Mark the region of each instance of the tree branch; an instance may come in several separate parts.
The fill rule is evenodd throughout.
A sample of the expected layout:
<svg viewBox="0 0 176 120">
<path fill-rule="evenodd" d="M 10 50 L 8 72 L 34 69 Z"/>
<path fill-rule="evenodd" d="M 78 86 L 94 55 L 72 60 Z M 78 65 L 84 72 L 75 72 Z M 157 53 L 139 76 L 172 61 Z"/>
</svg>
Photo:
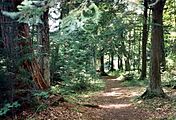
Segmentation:
<svg viewBox="0 0 176 120">
<path fill-rule="evenodd" d="M 160 0 L 156 0 L 155 2 L 148 5 L 150 7 L 152 7 L 156 5 Z"/>
</svg>

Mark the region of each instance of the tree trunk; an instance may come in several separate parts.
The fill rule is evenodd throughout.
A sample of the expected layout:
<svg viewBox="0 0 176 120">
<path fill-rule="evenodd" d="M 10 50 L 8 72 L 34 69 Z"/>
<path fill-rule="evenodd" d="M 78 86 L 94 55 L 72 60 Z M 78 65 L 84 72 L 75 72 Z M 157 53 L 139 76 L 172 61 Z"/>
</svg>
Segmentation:
<svg viewBox="0 0 176 120">
<path fill-rule="evenodd" d="M 14 100 L 14 89 L 17 78 L 16 75 L 17 71 L 17 67 L 16 60 L 18 60 L 17 50 L 17 46 L 16 42 L 18 38 L 18 25 L 17 21 L 14 20 L 8 17 L 1 14 L 1 10 L 8 11 L 15 11 L 15 2 L 7 0 L 0 0 L 1 5 L 0 8 L 0 20 L 1 34 L 3 45 L 2 45 L 4 54 L 3 52 L 4 57 L 6 60 L 6 64 L 7 70 L 5 76 L 5 78 L 8 84 L 6 86 L 3 94 L 5 94 L 7 95 L 5 99 L 10 100 L 12 103 Z M 9 4 L 6 4 L 5 6 L 5 2 L 9 2 Z M 6 92 L 9 90 L 11 92 Z"/>
<path fill-rule="evenodd" d="M 114 53 L 112 52 L 110 56 L 111 57 L 110 66 L 110 68 L 111 66 L 110 71 L 115 71 L 114 66 Z"/>
<path fill-rule="evenodd" d="M 118 68 L 119 70 L 123 70 L 123 64 L 122 59 L 118 54 Z"/>
<path fill-rule="evenodd" d="M 140 66 L 139 62 L 140 64 L 141 62 L 141 35 L 142 37 L 141 26 L 139 30 L 140 31 L 139 36 L 140 36 L 138 42 L 138 52 L 139 58 L 138 59 L 139 63 L 138 63 L 137 68 L 138 66 L 137 70 L 138 68 L 138 72 L 140 75 Z"/>
<path fill-rule="evenodd" d="M 14 48 L 16 45 L 15 46 L 16 42 L 15 40 L 18 38 L 18 25 L 17 21 L 14 20 L 9 17 L 5 16 L 0 13 L 1 14 L 0 18 L 1 17 L 0 21 L 1 23 L 1 31 L 2 29 L 1 33 L 3 41 L 3 45 L 6 52 L 8 56 L 15 57 L 13 54 L 14 54 L 14 51 L 12 50 L 16 50 Z M 15 8 L 15 2 L 11 1 L 11 4 L 9 0 L 2 0 L 0 1 L 2 5 L 3 6 L 0 6 L 1 7 L 0 10 L 7 11 L 13 11 L 17 10 Z M 5 2 L 9 2 L 9 4 L 8 4 Z M 8 5 L 5 5 L 6 4 Z"/>
<path fill-rule="evenodd" d="M 4 49 L 6 52 L 8 56 L 7 56 L 10 61 L 10 64 L 8 64 L 7 69 L 12 73 L 16 75 L 17 69 L 18 66 L 17 66 L 16 62 L 19 61 L 19 57 L 21 56 L 22 57 L 30 53 L 33 53 L 32 44 L 30 40 L 29 42 L 29 28 L 27 24 L 21 24 L 14 20 L 9 17 L 5 16 L 1 14 L 1 26 L 3 43 Z M 27 69 L 32 75 L 34 81 L 39 88 L 40 89 L 44 89 L 48 88 L 48 86 L 45 82 L 42 75 L 41 74 L 40 66 L 39 65 L 35 59 L 35 58 L 31 60 L 24 60 L 23 67 Z M 0 1 L 4 6 L 1 7 L 1 10 L 8 11 L 12 12 L 17 11 L 17 5 L 18 5 L 23 1 L 21 0 L 17 0 L 19 1 L 13 0 L 2 0 L 4 1 Z M 5 4 L 8 2 L 10 4 Z M 27 51 L 26 49 L 27 47 Z"/>
<path fill-rule="evenodd" d="M 142 42 L 142 69 L 140 79 L 145 79 L 146 77 L 146 71 L 147 67 L 146 62 L 147 64 L 146 48 L 148 38 L 147 19 L 148 13 L 147 15 L 148 8 L 148 4 L 147 0 L 144 0 L 144 12 L 143 27 Z"/>
<path fill-rule="evenodd" d="M 104 65 L 104 55 L 103 50 L 101 50 L 100 63 L 100 75 L 103 76 L 107 76 L 106 72 L 105 74 Z"/>
<path fill-rule="evenodd" d="M 125 71 L 130 71 L 131 70 L 129 57 L 128 55 L 125 61 Z"/>
<path fill-rule="evenodd" d="M 125 71 L 130 71 L 131 69 L 131 64 L 130 66 L 131 60 L 130 62 L 131 56 L 131 52 L 132 42 L 131 38 L 132 39 L 131 31 L 129 32 L 128 41 L 128 49 L 129 49 L 125 55 L 126 59 L 125 60 Z"/>
<path fill-rule="evenodd" d="M 97 65 L 97 59 L 96 48 L 94 46 L 93 51 L 93 65 L 96 71 Z"/>
<path fill-rule="evenodd" d="M 166 64 L 165 53 L 165 49 L 164 38 L 164 34 L 162 34 L 161 37 L 161 51 L 160 49 L 161 54 L 160 52 L 161 56 L 160 55 L 161 58 L 160 60 L 161 64 L 161 69 L 163 73 L 166 69 Z M 164 33 L 163 28 L 163 21 L 161 21 L 162 28 L 161 29 L 161 33 Z"/>
<path fill-rule="evenodd" d="M 161 82 L 160 67 L 160 55 L 162 34 L 163 34 L 162 30 L 162 26 L 163 10 L 165 2 L 165 1 L 160 0 L 154 7 L 153 5 L 152 14 L 152 24 L 153 22 L 152 31 L 152 39 L 151 43 L 152 45 L 151 50 L 152 48 L 151 55 L 151 66 L 150 81 L 149 86 L 146 91 L 142 96 L 143 97 L 153 97 L 157 96 L 160 97 L 164 97 L 166 96 L 161 86 Z"/>
<path fill-rule="evenodd" d="M 48 86 L 50 86 L 50 70 L 49 55 L 49 31 L 48 16 L 48 9 L 41 17 L 41 18 L 43 22 L 43 24 L 39 24 L 38 27 L 38 42 L 40 46 L 39 47 L 39 53 L 41 54 L 39 58 L 38 58 L 40 66 L 41 66 L 41 73 L 45 81 L 47 82 Z"/>
<path fill-rule="evenodd" d="M 134 26 L 133 31 L 133 40 L 132 44 L 133 42 L 132 47 L 132 51 L 136 51 L 135 50 L 135 46 L 137 46 L 133 44 L 136 43 L 136 36 L 137 38 L 136 33 L 136 28 Z M 137 59 L 136 58 L 132 59 L 133 53 L 134 52 L 132 52 L 130 58 L 132 61 L 131 66 L 132 64 L 133 70 L 137 70 L 136 69 L 137 64 L 135 62 Z M 140 63 L 140 62 L 139 61 L 139 63 Z"/>
</svg>

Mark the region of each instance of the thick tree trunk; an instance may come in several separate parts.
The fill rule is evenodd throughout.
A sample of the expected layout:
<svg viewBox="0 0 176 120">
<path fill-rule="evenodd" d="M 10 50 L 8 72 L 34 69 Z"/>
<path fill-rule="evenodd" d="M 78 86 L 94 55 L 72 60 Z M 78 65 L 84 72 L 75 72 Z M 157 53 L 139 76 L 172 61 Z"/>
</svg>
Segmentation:
<svg viewBox="0 0 176 120">
<path fill-rule="evenodd" d="M 152 31 L 152 42 L 151 40 L 152 45 L 151 50 L 152 48 L 151 55 L 151 69 L 150 78 L 150 82 L 149 86 L 146 91 L 142 96 L 143 97 L 153 97 L 157 96 L 160 97 L 164 97 L 166 96 L 163 90 L 162 91 L 161 83 L 160 66 L 160 61 L 161 41 L 163 32 L 162 31 L 162 24 L 163 12 L 163 8 L 165 3 L 166 2 L 161 0 L 153 7 L 152 12 L 152 24 L 153 22 Z"/>
<path fill-rule="evenodd" d="M 0 0 L 1 5 L 0 6 L 0 19 L 2 43 L 2 48 L 4 53 L 3 54 L 7 64 L 6 63 L 7 70 L 5 76 L 4 76 L 8 84 L 7 85 L 7 86 L 4 84 L 1 86 L 5 85 L 7 87 L 3 88 L 6 89 L 3 91 L 6 97 L 5 99 L 10 100 L 12 103 L 14 99 L 14 89 L 15 83 L 17 79 L 16 78 L 17 68 L 16 61 L 18 57 L 17 55 L 17 51 L 16 46 L 17 46 L 16 41 L 18 38 L 18 26 L 17 21 L 14 20 L 8 17 L 1 14 L 1 10 L 8 11 L 15 11 L 15 5 L 13 1 L 5 0 Z M 5 1 L 6 2 L 11 3 L 5 5 Z M 9 91 L 11 92 L 6 92 Z"/>
<path fill-rule="evenodd" d="M 147 0 L 144 0 L 144 13 L 143 26 L 142 41 L 142 69 L 140 79 L 145 79 L 146 77 L 146 71 L 147 67 L 146 62 L 147 64 L 146 48 L 148 38 L 147 19 L 148 13 L 147 15 L 148 8 L 148 4 Z"/>
<path fill-rule="evenodd" d="M 161 64 L 161 70 L 164 72 L 166 69 L 166 64 L 165 53 L 165 49 L 164 38 L 164 34 L 162 34 L 161 37 L 161 51 L 160 49 L 161 54 L 160 52 L 161 56 L 160 55 L 161 58 L 160 60 Z M 161 33 L 164 33 L 163 28 L 163 21 L 161 21 L 162 28 L 161 29 Z"/>
<path fill-rule="evenodd" d="M 49 55 L 49 31 L 48 16 L 48 9 L 41 17 L 41 18 L 43 22 L 43 24 L 39 24 L 38 27 L 38 42 L 40 46 L 39 49 L 39 53 L 42 55 L 37 59 L 39 59 L 39 63 L 41 67 L 41 73 L 43 76 L 49 87 L 50 85 L 50 70 Z"/>
<path fill-rule="evenodd" d="M 27 24 L 21 24 L 14 20 L 9 17 L 5 16 L 1 14 L 1 26 L 3 43 L 4 49 L 8 56 L 7 56 L 10 61 L 9 61 L 10 63 L 7 67 L 10 72 L 16 75 L 18 65 L 17 67 L 16 61 L 18 61 L 20 56 L 23 56 L 29 53 L 33 53 L 32 44 L 30 40 L 29 42 L 29 28 Z M 24 60 L 23 67 L 27 69 L 32 75 L 34 81 L 39 88 L 40 89 L 44 89 L 48 88 L 48 86 L 45 82 L 42 75 L 41 74 L 40 66 L 39 65 L 34 58 L 33 60 Z M 1 0 L 0 2 L 5 5 L 0 7 L 1 10 L 8 11 L 12 12 L 17 11 L 17 5 L 18 5 L 23 1 L 21 0 L 17 0 L 19 1 L 13 0 Z"/>
<path fill-rule="evenodd" d="M 11 54 L 14 54 L 14 50 L 13 52 L 16 42 L 17 37 L 18 39 L 18 25 L 17 21 L 14 20 L 9 17 L 5 16 L 0 13 L 1 17 L 0 15 L 1 19 L 0 18 L 1 26 L 1 31 L 2 29 L 1 33 L 3 41 L 3 45 L 5 50 L 7 53 L 7 55 L 14 57 L 15 56 Z M 15 8 L 15 2 L 8 0 L 0 0 L 0 1 L 2 5 L 0 6 L 0 10 L 7 11 L 13 11 L 17 10 Z M 10 4 L 7 4 L 8 3 Z"/>
<path fill-rule="evenodd" d="M 41 89 L 46 89 L 50 86 L 45 82 L 45 80 L 41 71 L 41 67 L 39 63 L 37 62 L 36 58 L 32 58 L 30 59 L 26 59 L 24 60 L 22 65 L 24 69 L 25 69 L 31 73 L 32 77 L 33 80 L 40 90 Z M 32 52 L 34 52 L 32 46 L 32 42 L 30 38 L 29 31 L 29 26 L 26 24 L 24 24 L 20 23 L 18 29 L 18 35 L 19 39 L 22 39 L 20 40 L 22 41 L 18 42 L 19 52 L 18 54 L 22 57 L 27 55 L 27 56 L 31 54 L 35 54 Z M 32 57 L 31 55 L 30 57 Z"/>
</svg>

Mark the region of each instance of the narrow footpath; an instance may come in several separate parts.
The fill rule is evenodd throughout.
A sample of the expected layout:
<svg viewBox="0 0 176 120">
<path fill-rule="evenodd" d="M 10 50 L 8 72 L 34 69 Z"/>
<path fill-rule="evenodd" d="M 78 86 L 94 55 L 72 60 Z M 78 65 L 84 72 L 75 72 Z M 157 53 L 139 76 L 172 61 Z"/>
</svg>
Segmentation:
<svg viewBox="0 0 176 120">
<path fill-rule="evenodd" d="M 105 90 L 91 97 L 91 101 L 90 103 L 99 105 L 100 107 L 101 108 L 94 110 L 86 110 L 88 111 L 84 113 L 89 120 L 145 120 L 149 118 L 150 118 L 148 112 L 143 109 L 138 108 L 133 105 L 133 103 L 136 97 L 140 95 L 144 90 L 143 88 L 136 87 L 123 87 L 121 84 L 121 80 L 117 78 L 109 77 L 107 77 L 105 78 L 106 86 Z"/>
</svg>

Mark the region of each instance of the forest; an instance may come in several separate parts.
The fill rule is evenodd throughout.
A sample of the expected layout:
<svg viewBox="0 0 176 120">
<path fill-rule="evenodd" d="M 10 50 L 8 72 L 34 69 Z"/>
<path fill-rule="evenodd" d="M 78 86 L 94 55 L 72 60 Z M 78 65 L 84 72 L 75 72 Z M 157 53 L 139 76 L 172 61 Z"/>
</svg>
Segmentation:
<svg viewBox="0 0 176 120">
<path fill-rule="evenodd" d="M 176 120 L 176 0 L 0 0 L 0 120 Z"/>
</svg>

